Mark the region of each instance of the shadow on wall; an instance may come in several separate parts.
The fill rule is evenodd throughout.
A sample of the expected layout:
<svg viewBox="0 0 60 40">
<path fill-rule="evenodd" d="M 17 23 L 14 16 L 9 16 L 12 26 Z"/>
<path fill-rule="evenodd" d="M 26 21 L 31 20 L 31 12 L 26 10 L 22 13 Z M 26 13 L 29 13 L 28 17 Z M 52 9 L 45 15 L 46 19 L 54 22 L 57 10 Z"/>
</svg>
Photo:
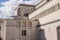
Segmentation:
<svg viewBox="0 0 60 40">
<path fill-rule="evenodd" d="M 46 40 L 44 29 L 40 29 L 39 32 L 39 37 L 40 35 L 39 40 Z"/>
<path fill-rule="evenodd" d="M 1 36 L 0 39 L 1 40 L 2 40 Z"/>
</svg>

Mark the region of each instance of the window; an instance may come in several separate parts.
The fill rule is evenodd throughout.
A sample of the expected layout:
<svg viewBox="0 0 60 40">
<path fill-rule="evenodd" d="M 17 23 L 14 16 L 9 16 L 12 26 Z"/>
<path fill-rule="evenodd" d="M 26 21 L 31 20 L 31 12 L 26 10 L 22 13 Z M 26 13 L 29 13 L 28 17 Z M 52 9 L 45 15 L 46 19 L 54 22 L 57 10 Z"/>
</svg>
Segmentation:
<svg viewBox="0 0 60 40">
<path fill-rule="evenodd" d="M 22 30 L 22 36 L 26 36 L 26 30 Z"/>
<path fill-rule="evenodd" d="M 26 17 L 28 16 L 28 13 L 23 15 Z"/>
<path fill-rule="evenodd" d="M 28 27 L 32 27 L 32 22 L 28 22 Z"/>
</svg>

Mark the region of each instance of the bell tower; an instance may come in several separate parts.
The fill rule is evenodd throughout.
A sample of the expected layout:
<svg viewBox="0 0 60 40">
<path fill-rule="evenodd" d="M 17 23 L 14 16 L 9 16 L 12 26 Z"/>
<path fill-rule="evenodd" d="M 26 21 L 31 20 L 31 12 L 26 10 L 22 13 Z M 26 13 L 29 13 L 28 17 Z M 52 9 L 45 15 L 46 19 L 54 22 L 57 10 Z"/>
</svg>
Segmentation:
<svg viewBox="0 0 60 40">
<path fill-rule="evenodd" d="M 18 8 L 17 9 L 17 16 L 22 16 L 26 17 L 32 12 L 35 10 L 35 6 L 33 5 L 23 4 L 19 4 Z"/>
<path fill-rule="evenodd" d="M 21 4 L 17 7 L 16 11 L 18 12 L 16 12 L 17 16 L 13 18 L 17 20 L 18 18 L 18 21 L 16 21 L 19 26 L 18 25 L 19 29 L 19 33 L 17 34 L 19 34 L 19 38 L 17 39 L 22 40 L 37 40 L 37 32 L 38 32 L 36 27 L 38 23 L 38 21 L 33 20 L 35 21 L 29 20 L 29 19 L 28 15 L 32 13 L 34 10 L 35 12 L 35 6 L 33 5 Z"/>
</svg>

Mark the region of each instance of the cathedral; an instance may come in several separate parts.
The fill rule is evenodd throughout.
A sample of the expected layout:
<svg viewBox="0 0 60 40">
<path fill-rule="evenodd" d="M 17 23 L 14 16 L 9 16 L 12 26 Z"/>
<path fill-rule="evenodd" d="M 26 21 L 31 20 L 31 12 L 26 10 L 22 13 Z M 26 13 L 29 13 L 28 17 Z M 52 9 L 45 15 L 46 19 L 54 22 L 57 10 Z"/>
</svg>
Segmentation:
<svg viewBox="0 0 60 40">
<path fill-rule="evenodd" d="M 10 17 L 13 19 L 0 19 L 0 36 L 2 40 L 60 40 L 60 0 L 42 0 L 41 2 L 36 5 L 24 4 L 20 4 L 15 8 L 15 12 L 13 12 L 17 15 Z"/>
</svg>

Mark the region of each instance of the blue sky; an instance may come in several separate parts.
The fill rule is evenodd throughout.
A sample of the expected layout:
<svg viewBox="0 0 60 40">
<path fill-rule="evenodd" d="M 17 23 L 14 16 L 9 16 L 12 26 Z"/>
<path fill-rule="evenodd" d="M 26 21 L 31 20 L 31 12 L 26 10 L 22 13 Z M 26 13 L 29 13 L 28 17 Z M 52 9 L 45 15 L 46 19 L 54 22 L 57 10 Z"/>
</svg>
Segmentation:
<svg viewBox="0 0 60 40">
<path fill-rule="evenodd" d="M 0 0 L 0 2 L 3 2 L 8 1 L 10 0 Z"/>
<path fill-rule="evenodd" d="M 0 0 L 0 18 L 10 18 L 10 16 L 15 15 L 17 14 L 14 13 L 14 9 L 18 6 L 18 4 L 22 3 L 27 4 L 35 5 L 40 1 L 42 0 Z"/>
<path fill-rule="evenodd" d="M 1 2 L 5 2 L 10 0 L 0 0 L 0 7 L 5 6 L 1 4 Z"/>
</svg>

